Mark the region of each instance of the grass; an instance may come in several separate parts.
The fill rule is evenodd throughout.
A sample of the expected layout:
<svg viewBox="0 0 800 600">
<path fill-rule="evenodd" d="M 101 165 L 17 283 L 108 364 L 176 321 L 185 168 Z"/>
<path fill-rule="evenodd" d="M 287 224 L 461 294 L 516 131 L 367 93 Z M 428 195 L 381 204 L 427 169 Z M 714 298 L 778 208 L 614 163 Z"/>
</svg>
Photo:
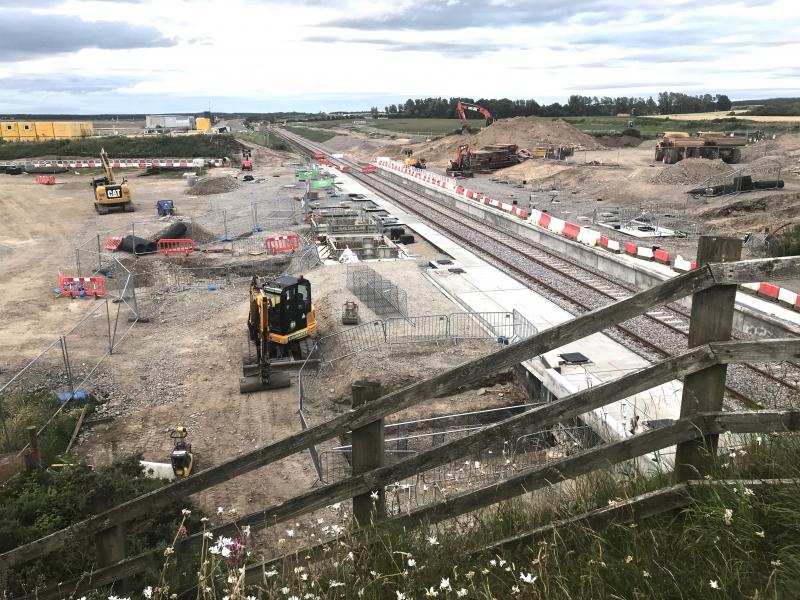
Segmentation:
<svg viewBox="0 0 800 600">
<path fill-rule="evenodd" d="M 240 147 L 232 135 L 209 135 L 141 137 L 124 137 L 120 136 L 69 140 L 56 140 L 45 142 L 11 142 L 0 143 L 0 160 L 12 160 L 39 157 L 75 157 L 98 158 L 101 147 L 105 149 L 111 158 L 188 158 L 205 157 L 214 158 L 229 157 L 237 154 Z"/>
<path fill-rule="evenodd" d="M 276 135 L 265 135 L 259 132 L 252 132 L 248 133 L 236 134 L 241 138 L 276 151 L 291 152 L 292 150 L 288 143 Z"/>
<path fill-rule="evenodd" d="M 273 598 L 352 598 L 404 600 L 436 598 L 579 600 L 732 598 L 767 599 L 800 597 L 800 548 L 797 537 L 800 514 L 800 481 L 761 486 L 727 481 L 748 478 L 797 478 L 800 474 L 800 436 L 773 434 L 751 438 L 744 448 L 719 454 L 709 478 L 723 480 L 720 485 L 697 489 L 690 504 L 681 510 L 595 530 L 580 524 L 564 525 L 536 543 L 501 551 L 476 550 L 495 540 L 591 509 L 608 505 L 668 484 L 667 474 L 646 477 L 598 472 L 561 485 L 552 494 L 539 493 L 502 503 L 454 522 L 407 531 L 372 530 L 366 539 L 349 531 L 348 505 L 338 504 L 328 508 L 327 515 L 288 524 L 276 532 L 278 547 L 288 547 L 286 540 L 312 545 L 329 538 L 322 560 L 312 563 L 309 551 L 300 551 L 262 570 L 257 584 L 245 585 L 242 556 L 251 564 L 258 559 L 249 545 L 249 528 L 242 528 L 236 538 L 210 539 L 198 557 L 201 568 L 195 580 L 198 598 L 244 600 L 249 596 Z M 171 585 L 168 559 L 158 581 L 152 581 L 154 600 L 166 600 L 180 589 Z"/>
<path fill-rule="evenodd" d="M 776 134 L 796 132 L 800 131 L 800 123 L 792 122 L 761 122 L 747 121 L 740 118 L 732 119 L 728 118 L 713 120 L 683 120 L 671 118 L 667 119 L 660 117 L 611 117 L 593 116 L 589 117 L 565 117 L 564 120 L 584 132 L 593 135 L 620 135 L 627 128 L 630 120 L 634 120 L 634 128 L 639 130 L 643 139 L 655 139 L 659 133 L 667 130 L 692 132 L 703 131 L 762 130 L 769 134 Z"/>
<path fill-rule="evenodd" d="M 328 131 L 324 131 L 316 129 L 312 129 L 307 127 L 295 126 L 287 126 L 286 129 L 295 134 L 303 137 L 313 142 L 322 143 L 329 140 L 337 135 L 336 133 Z"/>
</svg>

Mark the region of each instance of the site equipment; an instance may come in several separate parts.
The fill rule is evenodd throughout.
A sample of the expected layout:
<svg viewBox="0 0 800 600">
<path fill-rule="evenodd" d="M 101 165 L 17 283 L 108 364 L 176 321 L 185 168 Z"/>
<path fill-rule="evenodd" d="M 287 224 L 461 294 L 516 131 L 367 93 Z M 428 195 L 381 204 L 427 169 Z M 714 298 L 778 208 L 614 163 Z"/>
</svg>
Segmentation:
<svg viewBox="0 0 800 600">
<path fill-rule="evenodd" d="M 288 373 L 270 370 L 272 362 L 287 364 L 305 360 L 313 346 L 309 336 L 316 330 L 315 307 L 312 303 L 310 282 L 304 278 L 284 274 L 276 278 L 262 281 L 254 275 L 250 289 L 250 308 L 248 318 L 248 343 L 240 386 L 241 394 L 290 386 Z"/>
<path fill-rule="evenodd" d="M 464 110 L 469 110 L 479 112 L 486 118 L 485 125 L 488 126 L 495 122 L 489 110 L 479 105 L 472 103 L 463 102 L 459 99 L 456 109 L 458 115 L 461 121 L 461 133 L 464 134 L 469 131 L 468 121 Z"/>
<path fill-rule="evenodd" d="M 342 324 L 349 325 L 357 325 L 359 322 L 359 317 L 358 304 L 354 301 L 346 301 L 343 306 L 342 318 L 341 319 Z"/>
<path fill-rule="evenodd" d="M 242 151 L 243 160 L 242 158 L 241 169 L 243 171 L 252 171 L 253 169 L 251 157 L 251 150 L 248 148 L 243 148 Z"/>
<path fill-rule="evenodd" d="M 411 158 L 413 151 L 411 148 L 404 148 L 402 152 L 406 157 L 404 161 L 405 165 L 421 169 L 426 169 L 426 160 L 423 158 Z"/>
<path fill-rule="evenodd" d="M 157 200 L 156 205 L 157 211 L 159 216 L 173 216 L 176 214 L 173 200 Z"/>
<path fill-rule="evenodd" d="M 462 144 L 457 151 L 455 160 L 451 160 L 449 165 L 446 170 L 446 174 L 457 177 L 473 177 L 474 175 L 471 169 L 472 147 L 468 144 Z"/>
<path fill-rule="evenodd" d="M 104 177 L 100 178 L 94 178 L 91 182 L 90 186 L 94 189 L 95 197 L 95 208 L 100 215 L 108 214 L 110 208 L 115 207 L 119 208 L 124 212 L 134 212 L 134 207 L 131 201 L 131 197 L 126 178 L 119 185 L 115 181 L 106 151 L 101 147 L 100 157 L 102 166 L 104 170 Z"/>
<path fill-rule="evenodd" d="M 674 164 L 686 158 L 695 157 L 711 159 L 721 159 L 727 163 L 737 164 L 741 159 L 741 148 L 747 144 L 748 138 L 744 136 L 727 135 L 723 132 L 699 132 L 695 137 L 686 132 L 665 132 L 660 134 L 655 149 L 655 160 L 664 162 L 668 164 Z"/>
<path fill-rule="evenodd" d="M 170 455 L 170 460 L 175 477 L 183 478 L 187 477 L 191 474 L 194 464 L 194 458 L 191 443 L 187 442 L 188 430 L 182 426 L 178 426 L 176 429 L 170 432 L 171 439 L 175 440 L 173 449 Z"/>
</svg>

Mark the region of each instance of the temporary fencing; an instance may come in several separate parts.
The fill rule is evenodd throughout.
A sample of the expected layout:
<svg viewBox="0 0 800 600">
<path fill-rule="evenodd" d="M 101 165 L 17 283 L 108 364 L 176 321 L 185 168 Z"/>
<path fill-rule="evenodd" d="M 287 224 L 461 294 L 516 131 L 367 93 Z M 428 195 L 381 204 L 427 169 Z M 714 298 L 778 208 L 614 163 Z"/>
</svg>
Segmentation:
<svg viewBox="0 0 800 600">
<path fill-rule="evenodd" d="M 264 248 L 269 254 L 273 254 L 279 252 L 294 251 L 300 247 L 300 239 L 298 234 L 289 234 L 269 237 L 264 240 Z"/>
<path fill-rule="evenodd" d="M 40 446 L 49 451 L 63 451 L 63 448 L 51 448 L 47 429 L 54 425 L 57 432 L 74 426 L 74 420 L 65 413 L 92 396 L 98 388 L 108 381 L 100 366 L 108 356 L 119 351 L 122 343 L 138 319 L 132 281 L 126 269 L 121 264 L 112 274 L 118 288 L 107 290 L 107 297 L 87 304 L 88 310 L 79 321 L 64 333 L 58 336 L 37 356 L 6 379 L 0 379 L 0 425 L 2 429 L 2 444 L 7 451 L 23 451 L 27 446 L 26 426 L 34 425 L 41 439 Z"/>
<path fill-rule="evenodd" d="M 347 288 L 352 292 L 377 315 L 398 315 L 403 316 L 407 314 L 407 299 L 406 292 L 382 276 L 366 265 L 359 264 L 354 266 L 348 266 L 347 273 Z"/>
<path fill-rule="evenodd" d="M 158 253 L 169 254 L 189 254 L 195 250 L 195 246 L 193 240 L 189 239 L 160 239 L 156 244 Z"/>
<path fill-rule="evenodd" d="M 318 382 L 323 381 L 326 373 L 335 369 L 334 363 L 350 356 L 383 347 L 390 348 L 395 344 L 454 343 L 463 340 L 499 341 L 503 343 L 513 343 L 536 334 L 537 328 L 517 311 L 509 312 L 482 312 L 454 313 L 447 315 L 426 315 L 370 321 L 318 339 L 307 359 L 301 367 L 298 376 L 298 405 L 301 421 L 307 428 L 306 401 L 316 390 Z M 321 465 L 321 454 L 313 447 L 312 457 L 320 481 L 327 482 L 326 476 Z"/>
</svg>

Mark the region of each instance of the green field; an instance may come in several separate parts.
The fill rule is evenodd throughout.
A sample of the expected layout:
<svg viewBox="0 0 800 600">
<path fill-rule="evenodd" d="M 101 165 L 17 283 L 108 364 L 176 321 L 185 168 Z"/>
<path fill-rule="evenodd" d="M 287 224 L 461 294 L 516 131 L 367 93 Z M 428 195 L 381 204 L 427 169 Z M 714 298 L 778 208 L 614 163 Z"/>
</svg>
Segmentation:
<svg viewBox="0 0 800 600">
<path fill-rule="evenodd" d="M 722 131 L 761 130 L 769 134 L 776 134 L 800 131 L 800 124 L 788 121 L 784 122 L 758 122 L 739 119 L 687 120 L 671 119 L 659 117 L 617 117 L 592 116 L 588 117 L 566 117 L 562 119 L 589 135 L 619 135 L 627 128 L 630 120 L 634 120 L 634 128 L 640 132 L 642 138 L 651 139 L 656 138 L 658 133 L 666 131 L 684 131 L 688 132 L 707 131 Z"/>
<path fill-rule="evenodd" d="M 288 125 L 286 129 L 291 132 L 301 136 L 311 141 L 322 143 L 336 136 L 334 132 L 321 131 L 317 129 L 313 129 L 306 127 Z"/>
<path fill-rule="evenodd" d="M 354 125 L 353 119 L 339 119 L 326 121 L 308 122 L 311 127 L 329 129 L 334 128 L 353 129 L 378 129 L 393 133 L 408 134 L 420 134 L 443 135 L 460 132 L 460 121 L 456 119 L 430 118 L 400 118 L 398 119 L 366 119 L 366 124 Z M 469 120 L 469 127 L 475 132 L 485 125 L 484 119 Z"/>
</svg>

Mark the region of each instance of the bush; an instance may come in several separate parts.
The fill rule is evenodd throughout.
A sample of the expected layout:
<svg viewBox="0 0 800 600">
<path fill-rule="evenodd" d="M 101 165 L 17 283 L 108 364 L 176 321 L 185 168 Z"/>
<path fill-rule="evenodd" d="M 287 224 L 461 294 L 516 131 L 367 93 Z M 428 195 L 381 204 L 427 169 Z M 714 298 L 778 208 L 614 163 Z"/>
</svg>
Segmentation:
<svg viewBox="0 0 800 600">
<path fill-rule="evenodd" d="M 628 136 L 632 137 L 641 138 L 641 133 L 638 129 L 634 128 L 626 128 L 626 129 L 622 131 L 621 135 L 624 136 Z"/>
<path fill-rule="evenodd" d="M 144 477 L 139 462 L 141 456 L 134 456 L 94 469 L 82 464 L 55 471 L 39 471 L 11 480 L 0 489 L 0 553 L 54 532 L 104 509 L 160 487 L 163 482 Z M 94 541 L 85 535 L 78 534 L 71 537 L 67 545 L 56 555 L 45 556 L 4 573 L 0 571 L 0 589 L 5 590 L 10 597 L 16 597 L 50 581 L 66 581 L 90 570 L 95 562 Z M 181 509 L 187 507 L 188 502 L 178 502 L 143 519 L 128 524 L 127 552 L 129 556 L 154 548 L 164 548 L 173 537 L 181 518 Z M 198 531 L 200 515 L 192 515 L 186 526 L 189 531 Z M 148 580 L 158 575 L 158 564 L 153 564 L 151 570 L 143 575 Z"/>
</svg>

